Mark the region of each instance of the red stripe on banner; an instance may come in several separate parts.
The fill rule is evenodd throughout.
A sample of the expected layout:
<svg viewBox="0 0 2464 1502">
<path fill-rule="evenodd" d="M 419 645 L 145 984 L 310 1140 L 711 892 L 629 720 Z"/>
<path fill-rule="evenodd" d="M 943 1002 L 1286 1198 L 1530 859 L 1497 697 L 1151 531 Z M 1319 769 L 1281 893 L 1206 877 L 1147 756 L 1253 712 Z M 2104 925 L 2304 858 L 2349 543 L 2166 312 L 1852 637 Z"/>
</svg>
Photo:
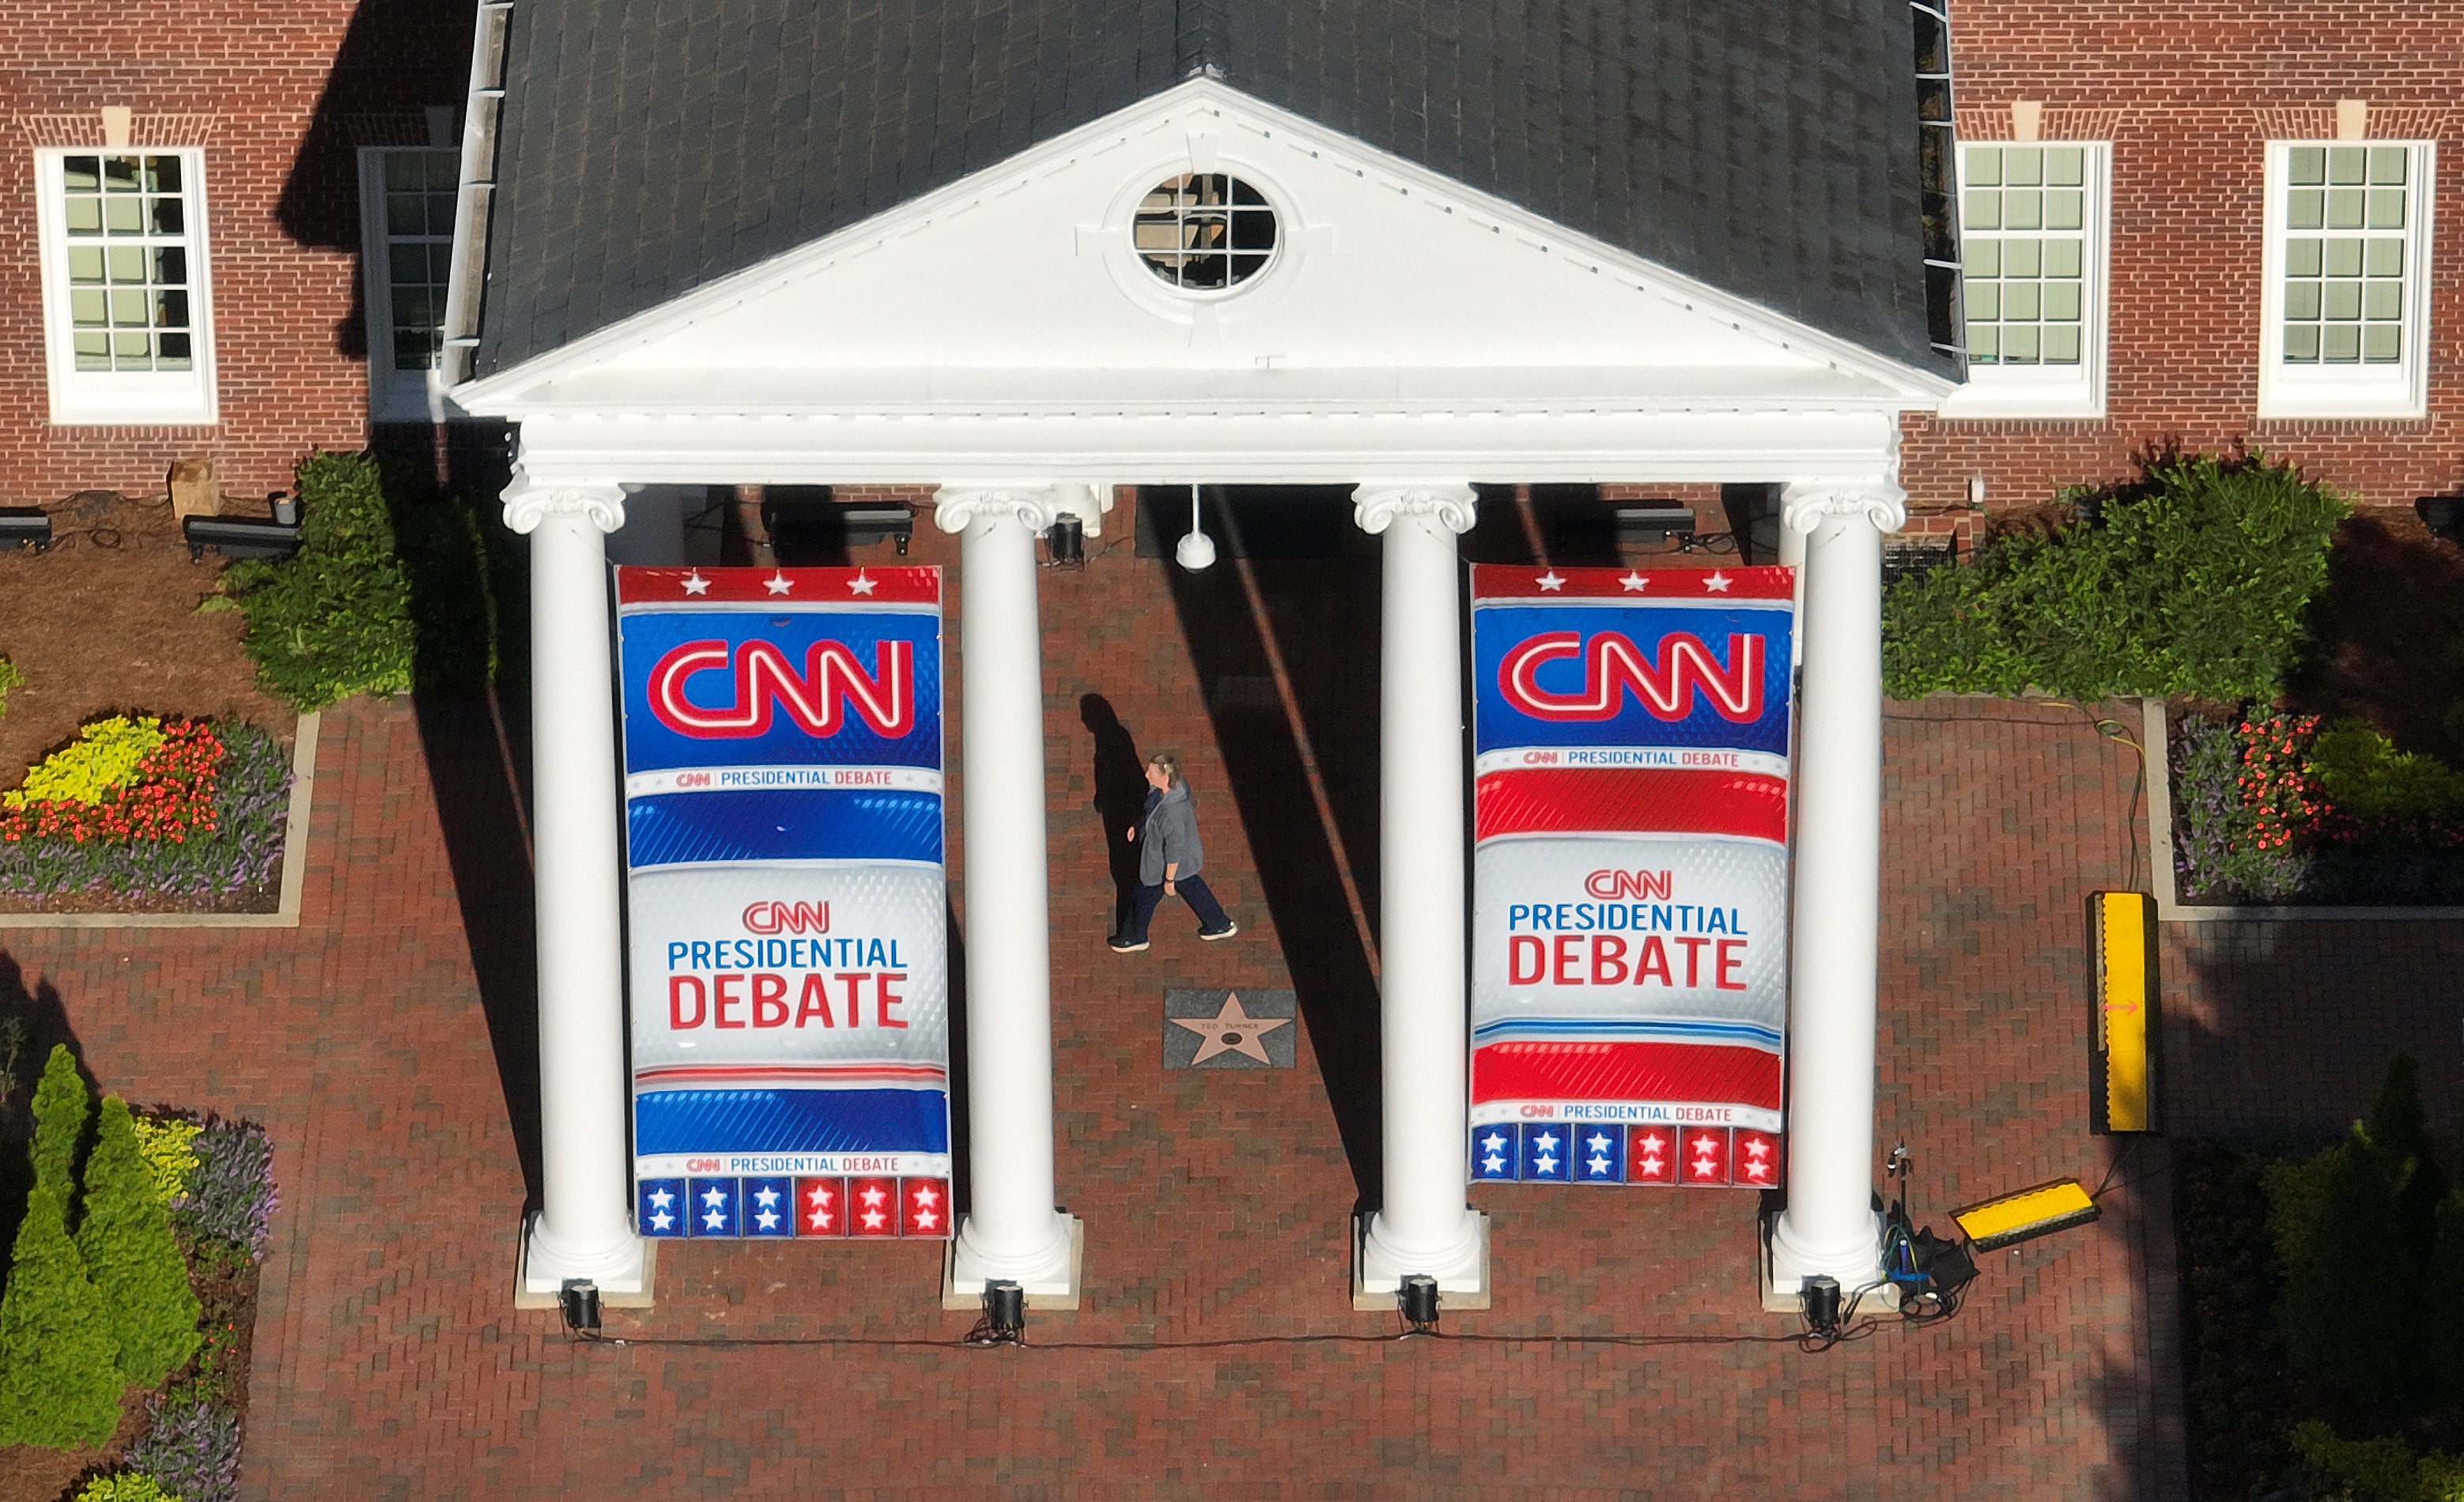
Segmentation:
<svg viewBox="0 0 2464 1502">
<path fill-rule="evenodd" d="M 1679 600 L 1689 603 L 1793 599 L 1793 570 L 1784 566 L 1687 569 L 1549 568 L 1521 564 L 1475 566 L 1473 573 L 1474 600 L 1509 599 L 1607 599 L 1633 601 Z"/>
<path fill-rule="evenodd" d="M 1777 1054 L 1734 1045 L 1659 1042 L 1520 1041 L 1487 1044 L 1474 1050 L 1471 1097 L 1475 1104 L 1494 1100 L 1670 1100 L 1729 1103 L 1778 1112 L 1781 1105 L 1781 1061 Z"/>
<path fill-rule="evenodd" d="M 640 1083 L 693 1081 L 719 1084 L 755 1078 L 902 1081 L 938 1083 L 947 1076 L 944 1068 L 927 1065 L 818 1065 L 784 1062 L 773 1063 L 647 1066 L 635 1072 Z"/>
<path fill-rule="evenodd" d="M 1783 841 L 1786 829 L 1787 788 L 1781 777 L 1741 772 L 1641 768 L 1521 769 L 1490 773 L 1477 778 L 1476 840 L 1504 835 L 1621 832 L 1730 835 Z"/>
<path fill-rule="evenodd" d="M 728 566 L 683 568 L 626 566 L 616 570 L 618 600 L 624 604 L 719 602 L 734 603 L 755 602 L 785 608 L 821 605 L 843 606 L 886 603 L 936 603 L 940 597 L 940 569 L 932 566 L 903 565 L 861 568 L 815 567 L 783 569 Z"/>
</svg>

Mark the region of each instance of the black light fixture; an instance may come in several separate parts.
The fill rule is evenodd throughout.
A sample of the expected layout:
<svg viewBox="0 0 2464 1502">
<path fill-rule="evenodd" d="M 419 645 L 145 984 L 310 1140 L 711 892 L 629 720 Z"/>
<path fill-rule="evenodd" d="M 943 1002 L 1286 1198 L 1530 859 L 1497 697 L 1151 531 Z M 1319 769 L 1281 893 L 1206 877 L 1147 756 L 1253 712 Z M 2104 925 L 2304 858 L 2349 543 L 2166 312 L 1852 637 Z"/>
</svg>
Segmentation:
<svg viewBox="0 0 2464 1502">
<path fill-rule="evenodd" d="M 1014 1280 L 993 1280 L 987 1282 L 983 1295 L 983 1317 L 991 1343 L 1023 1344 L 1025 1322 L 1024 1297 L 1022 1286 Z"/>
<path fill-rule="evenodd" d="M 601 1332 L 601 1293 L 592 1279 L 564 1279 L 560 1290 L 560 1303 L 564 1323 L 568 1330 L 594 1336 Z"/>
<path fill-rule="evenodd" d="M 1085 565 L 1083 518 L 1074 512 L 1062 512 L 1045 533 L 1048 563 L 1055 568 L 1079 568 Z"/>
<path fill-rule="evenodd" d="M 183 535 L 194 562 L 210 547 L 228 558 L 288 558 L 297 552 L 300 540 L 299 526 L 267 519 L 192 515 L 182 520 Z"/>
<path fill-rule="evenodd" d="M 47 551 L 55 538 L 51 517 L 39 508 L 30 507 L 0 508 L 0 549 L 32 548 L 38 552 Z"/>
<path fill-rule="evenodd" d="M 1435 1335 L 1441 1317 L 1438 1283 L 1432 1275 L 1421 1273 L 1405 1275 L 1400 1281 L 1397 1294 L 1398 1307 L 1413 1335 Z"/>
<path fill-rule="evenodd" d="M 1840 1328 L 1842 1306 L 1842 1291 L 1837 1279 L 1827 1274 L 1817 1274 L 1804 1280 L 1801 1289 L 1801 1306 L 1804 1318 L 1811 1334 L 1825 1340 L 1836 1339 Z"/>
<path fill-rule="evenodd" d="M 2464 546 L 2464 495 L 2420 496 L 2415 501 L 2416 513 L 2432 535 Z"/>
</svg>

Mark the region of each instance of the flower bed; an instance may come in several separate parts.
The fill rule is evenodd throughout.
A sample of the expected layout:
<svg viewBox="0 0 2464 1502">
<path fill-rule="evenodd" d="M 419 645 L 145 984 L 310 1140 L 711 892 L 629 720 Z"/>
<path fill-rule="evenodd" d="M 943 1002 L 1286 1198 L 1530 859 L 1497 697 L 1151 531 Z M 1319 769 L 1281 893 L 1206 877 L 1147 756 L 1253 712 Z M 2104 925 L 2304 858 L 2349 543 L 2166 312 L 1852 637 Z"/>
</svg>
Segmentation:
<svg viewBox="0 0 2464 1502">
<path fill-rule="evenodd" d="M 2255 711 L 2236 715 L 2181 714 L 2173 720 L 2170 749 L 2177 886 L 2185 903 L 2299 904 L 2312 903 L 2464 904 L 2464 774 L 2432 757 L 2400 751 L 2363 722 Z"/>
<path fill-rule="evenodd" d="M 282 855 L 291 775 L 287 758 L 271 734 L 246 722 L 177 720 L 117 716 L 86 727 L 76 742 L 32 770 L 19 789 L 0 796 L 0 900 L 17 898 L 38 906 L 182 906 L 233 909 L 271 908 Z"/>
<path fill-rule="evenodd" d="M 165 1109 L 134 1114 L 115 1096 L 93 1110 L 73 1056 L 56 1048 L 33 1099 L 33 1182 L 0 1301 L 0 1502 L 53 1502 L 73 1492 L 82 1502 L 228 1502 L 236 1495 L 257 1285 L 275 1197 L 269 1143 L 261 1126 Z"/>
</svg>

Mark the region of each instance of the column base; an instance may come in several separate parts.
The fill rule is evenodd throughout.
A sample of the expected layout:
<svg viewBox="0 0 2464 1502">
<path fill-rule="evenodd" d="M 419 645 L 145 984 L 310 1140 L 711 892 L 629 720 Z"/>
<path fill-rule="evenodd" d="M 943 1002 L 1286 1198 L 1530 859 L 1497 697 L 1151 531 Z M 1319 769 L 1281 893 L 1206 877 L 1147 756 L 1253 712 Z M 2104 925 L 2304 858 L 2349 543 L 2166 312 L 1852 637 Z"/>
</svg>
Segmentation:
<svg viewBox="0 0 2464 1502">
<path fill-rule="evenodd" d="M 1765 1215 L 1760 1222 L 1758 1263 L 1761 1305 L 1766 1312 L 1795 1314 L 1801 1312 L 1803 1280 L 1826 1273 L 1838 1281 L 1844 1297 L 1867 1287 L 1866 1305 L 1896 1309 L 1898 1295 L 1883 1276 L 1881 1251 L 1885 1218 L 1880 1210 L 1873 1214 L 1874 1236 L 1870 1246 L 1856 1253 L 1813 1257 L 1788 1246 L 1775 1235 L 1784 1211 Z"/>
<path fill-rule="evenodd" d="M 1045 1254 L 1023 1265 L 1006 1257 L 996 1262 L 984 1257 L 971 1238 L 972 1217 L 964 1217 L 945 1254 L 940 1305 L 947 1311 L 979 1309 L 987 1282 L 1005 1279 L 1020 1283 L 1028 1309 L 1075 1310 L 1081 1306 L 1084 1222 L 1062 1211 L 1054 1212 L 1060 1233 Z"/>
<path fill-rule="evenodd" d="M 625 1236 L 616 1246 L 582 1255 L 542 1242 L 539 1214 L 533 1212 L 524 1223 L 517 1278 L 517 1308 L 554 1308 L 565 1279 L 585 1277 L 599 1285 L 603 1306 L 629 1308 L 650 1307 L 653 1284 L 654 1244 L 637 1236 Z"/>
<path fill-rule="evenodd" d="M 1358 1311 L 1392 1311 L 1403 1277 L 1418 1273 L 1438 1278 L 1441 1310 L 1485 1310 L 1492 1306 L 1488 1253 L 1489 1229 L 1486 1214 L 1467 1210 L 1471 1235 L 1453 1257 L 1397 1256 L 1377 1238 L 1375 1212 L 1356 1213 L 1353 1229 L 1352 1286 L 1353 1307 Z"/>
</svg>

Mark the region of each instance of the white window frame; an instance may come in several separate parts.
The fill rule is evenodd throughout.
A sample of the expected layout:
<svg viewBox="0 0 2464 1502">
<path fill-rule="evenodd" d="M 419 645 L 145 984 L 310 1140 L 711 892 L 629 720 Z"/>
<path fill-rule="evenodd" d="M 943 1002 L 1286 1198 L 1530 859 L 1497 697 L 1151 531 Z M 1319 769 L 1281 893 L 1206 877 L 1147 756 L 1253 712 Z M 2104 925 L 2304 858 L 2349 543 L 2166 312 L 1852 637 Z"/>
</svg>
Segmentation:
<svg viewBox="0 0 2464 1502">
<path fill-rule="evenodd" d="M 384 159 L 398 152 L 454 152 L 454 147 L 406 145 L 365 146 L 359 149 L 359 181 L 362 226 L 363 301 L 366 327 L 368 419 L 371 423 L 439 423 L 463 416 L 463 410 L 447 397 L 443 368 L 403 372 L 392 364 L 393 332 L 392 299 Z"/>
<path fill-rule="evenodd" d="M 208 425 L 219 422 L 207 200 L 203 148 L 134 144 L 111 148 L 99 144 L 69 147 L 43 147 L 34 149 L 37 226 L 51 423 L 56 425 Z M 73 156 L 172 156 L 182 163 L 191 313 L 192 368 L 185 372 L 82 372 L 76 367 L 62 161 Z"/>
<path fill-rule="evenodd" d="M 2435 199 L 2435 143 L 2429 141 L 2285 140 L 2265 142 L 2262 294 L 2257 403 L 2260 418 L 2414 418 L 2426 416 L 2432 205 Z M 2406 185 L 2410 223 L 2407 235 L 2402 357 L 2391 365 L 2314 365 L 2290 363 L 2283 359 L 2285 261 L 2291 231 L 2288 225 L 2290 151 L 2297 146 L 2330 146 L 2404 147 L 2411 154 Z"/>
<path fill-rule="evenodd" d="M 2015 366 L 1969 364 L 1967 383 L 1943 402 L 1939 415 L 1954 419 L 2044 418 L 2101 418 L 2106 414 L 2111 181 L 2111 142 L 2102 141 L 1962 141 L 1956 152 L 1958 200 L 1964 207 L 1968 188 L 1967 151 L 1971 147 L 2074 147 L 2083 149 L 2081 356 L 2077 366 Z"/>
</svg>

